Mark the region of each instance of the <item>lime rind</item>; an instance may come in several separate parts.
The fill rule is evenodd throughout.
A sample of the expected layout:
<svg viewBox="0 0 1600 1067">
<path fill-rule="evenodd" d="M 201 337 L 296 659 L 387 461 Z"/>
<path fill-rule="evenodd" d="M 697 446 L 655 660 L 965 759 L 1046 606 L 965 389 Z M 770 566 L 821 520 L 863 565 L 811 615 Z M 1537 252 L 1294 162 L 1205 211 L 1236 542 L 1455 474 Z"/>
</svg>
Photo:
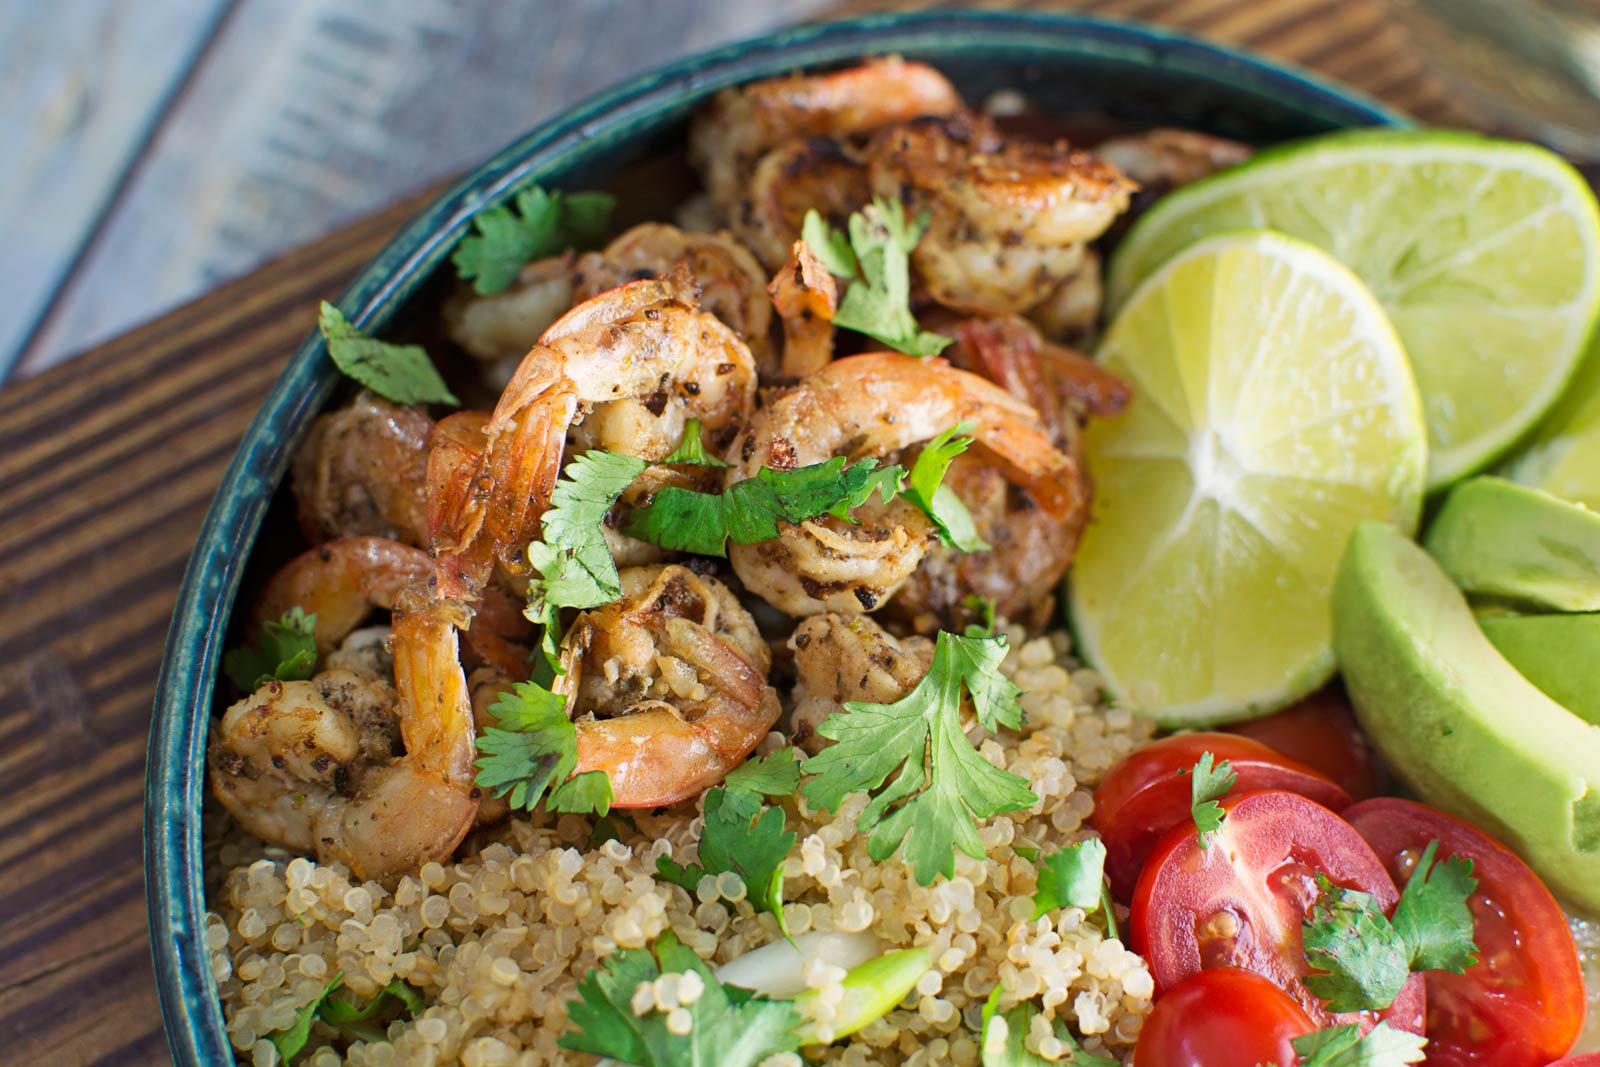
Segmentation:
<svg viewBox="0 0 1600 1067">
<path fill-rule="evenodd" d="M 1430 491 L 1501 459 L 1555 403 L 1576 372 L 1600 312 L 1600 208 L 1579 172 L 1545 149 L 1454 131 L 1355 130 L 1269 148 L 1248 162 L 1166 196 L 1135 224 L 1114 255 L 1108 277 L 1109 304 L 1119 307 L 1139 281 L 1181 248 L 1215 232 L 1240 227 L 1270 227 L 1311 242 L 1352 267 L 1383 303 L 1411 355 L 1430 427 Z"/>
<path fill-rule="evenodd" d="M 1135 401 L 1120 419 L 1091 427 L 1084 444 L 1097 489 L 1097 508 L 1079 550 L 1068 592 L 1075 643 L 1116 700 L 1168 726 L 1199 726 L 1263 715 L 1312 692 L 1335 670 L 1326 603 L 1348 531 L 1361 519 L 1377 517 L 1413 531 L 1420 513 L 1426 450 L 1420 402 L 1398 335 L 1356 275 L 1311 245 L 1273 232 L 1225 233 L 1195 244 L 1157 270 L 1126 303 L 1100 351 L 1100 359 L 1134 384 Z"/>
</svg>

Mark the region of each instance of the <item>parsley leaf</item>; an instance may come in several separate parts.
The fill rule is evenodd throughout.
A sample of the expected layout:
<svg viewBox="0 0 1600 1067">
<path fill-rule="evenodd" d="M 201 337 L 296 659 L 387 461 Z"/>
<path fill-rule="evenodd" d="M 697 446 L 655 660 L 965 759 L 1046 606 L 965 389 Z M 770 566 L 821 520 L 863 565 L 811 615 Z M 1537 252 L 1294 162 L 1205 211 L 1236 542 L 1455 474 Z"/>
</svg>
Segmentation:
<svg viewBox="0 0 1600 1067">
<path fill-rule="evenodd" d="M 1426 1040 L 1423 1036 L 1393 1028 L 1381 1021 L 1364 1037 L 1355 1024 L 1327 1028 L 1293 1039 L 1292 1044 L 1300 1058 L 1299 1067 L 1404 1067 L 1424 1060 Z"/>
<path fill-rule="evenodd" d="M 1035 906 L 1034 919 L 1061 907 L 1077 907 L 1091 913 L 1100 905 L 1104 895 L 1104 865 L 1107 849 L 1099 838 L 1090 838 L 1041 857 L 1034 900 Z"/>
<path fill-rule="evenodd" d="M 1026 779 L 997 768 L 976 751 L 962 728 L 960 713 L 963 685 L 968 690 L 981 723 L 988 729 L 1022 724 L 1019 690 L 997 669 L 1005 654 L 1005 638 L 977 639 L 939 632 L 930 669 L 909 694 L 892 704 L 850 702 L 820 725 L 817 732 L 837 743 L 804 762 L 802 770 L 813 777 L 804 785 L 804 795 L 812 806 L 836 812 L 846 794 L 863 791 L 875 794 L 858 821 L 859 829 L 870 830 L 869 855 L 879 861 L 892 855 L 902 846 L 920 884 L 931 884 L 939 874 L 953 875 L 955 847 L 977 859 L 985 855 L 973 821 L 1038 803 Z"/>
<path fill-rule="evenodd" d="M 754 775 L 741 783 L 714 787 L 705 794 L 704 827 L 698 845 L 700 863 L 683 866 L 664 856 L 657 858 L 657 871 L 667 880 L 695 894 L 701 877 L 729 872 L 739 875 L 753 904 L 774 914 L 785 937 L 788 933 L 782 910 L 783 862 L 797 838 L 796 832 L 786 832 L 784 810 L 764 805 L 752 783 L 767 785 Z M 794 766 L 791 754 L 789 766 Z"/>
<path fill-rule="evenodd" d="M 659 490 L 648 505 L 635 510 L 625 530 L 629 535 L 665 548 L 715 556 L 725 556 L 727 540 L 749 545 L 778 537 L 778 522 L 798 523 L 827 514 L 846 519 L 849 509 L 863 504 L 876 490 L 886 503 L 899 492 L 905 472 L 898 464 L 879 468 L 875 459 L 866 459 L 846 468 L 844 456 L 786 471 L 761 468 L 753 478 L 737 482 L 714 495 L 672 486 Z"/>
<path fill-rule="evenodd" d="M 1053 1067 L 1064 1064 L 1076 1067 L 1118 1067 L 1119 1060 L 1085 1052 L 1062 1019 L 1053 1019 L 1053 1034 L 1068 1049 L 1063 1057 L 1055 1060 L 1048 1060 L 1027 1049 L 1025 1042 L 1031 1031 L 1032 1019 L 1042 1012 L 1032 1001 L 1023 1001 L 1004 1013 L 997 1011 L 1003 987 L 997 985 L 983 1006 L 981 1020 L 980 1042 L 982 1067 Z M 1003 1021 L 1004 1036 L 997 1032 L 996 1019 Z"/>
<path fill-rule="evenodd" d="M 473 220 L 476 232 L 463 238 L 451 258 L 462 280 L 473 279 L 475 292 L 489 296 L 509 288 L 524 264 L 573 248 L 587 249 L 598 245 L 608 234 L 615 197 L 601 192 L 562 193 L 535 186 L 516 194 L 515 213 L 505 203 L 479 212 Z"/>
<path fill-rule="evenodd" d="M 903 204 L 897 199 L 874 198 L 874 202 L 851 216 L 848 223 L 848 240 L 813 211 L 806 213 L 801 236 L 830 273 L 851 280 L 833 320 L 835 325 L 866 334 L 897 350 L 915 356 L 934 356 L 950 343 L 952 338 L 920 329 L 910 309 L 910 281 L 909 256 L 928 226 L 930 212 L 908 223 Z"/>
<path fill-rule="evenodd" d="M 559 811 L 607 813 L 612 797 L 610 783 L 604 772 L 589 772 L 568 780 L 577 763 L 576 729 L 565 714 L 566 699 L 530 681 L 516 684 L 510 694 L 505 693 L 488 709 L 497 719 L 496 725 L 483 730 L 478 737 L 475 784 L 499 797 L 508 796 L 511 807 L 531 810 L 548 789 L 555 786 L 550 798 L 551 809 Z"/>
<path fill-rule="evenodd" d="M 1191 772 L 1192 817 L 1199 833 L 1201 848 L 1208 847 L 1210 834 L 1220 828 L 1224 818 L 1224 811 L 1217 801 L 1231 790 L 1237 782 L 1237 775 L 1233 773 L 1229 762 L 1225 760 L 1214 766 L 1214 755 L 1208 751 L 1203 753 Z"/>
<path fill-rule="evenodd" d="M 1477 888 L 1470 861 L 1455 857 L 1435 865 L 1434 860 L 1440 843 L 1434 840 L 1426 847 L 1400 896 L 1392 920 L 1397 933 L 1410 949 L 1412 970 L 1443 970 L 1460 974 L 1477 962 L 1473 916 L 1466 903 Z"/>
<path fill-rule="evenodd" d="M 1303 923 L 1303 944 L 1307 961 L 1324 974 L 1310 973 L 1303 979 L 1307 989 L 1327 1002 L 1329 1011 L 1338 1013 L 1389 1008 L 1409 977 L 1409 956 L 1408 948 L 1369 894 L 1334 884 L 1320 871 L 1316 877 L 1321 893 Z"/>
<path fill-rule="evenodd" d="M 257 646 L 247 645 L 227 652 L 223 658 L 223 670 L 241 691 L 252 692 L 268 681 L 306 680 L 314 676 L 317 657 L 314 633 L 316 616 L 295 605 L 276 622 L 267 622 L 261 628 Z"/>
<path fill-rule="evenodd" d="M 738 790 L 765 796 L 787 796 L 793 794 L 799 783 L 800 768 L 794 747 L 783 747 L 764 757 L 747 760 L 727 775 L 722 784 L 730 790 Z"/>
<path fill-rule="evenodd" d="M 320 306 L 318 325 L 331 358 L 343 373 L 387 399 L 406 405 L 432 403 L 459 406 L 459 401 L 450 391 L 424 349 L 416 345 L 397 345 L 373 338 L 349 323 L 340 309 L 325 301 Z"/>
<path fill-rule="evenodd" d="M 730 465 L 706 449 L 703 438 L 701 421 L 696 418 L 687 418 L 682 438 L 676 448 L 659 462 L 664 465 L 696 465 L 727 469 Z"/>
<path fill-rule="evenodd" d="M 401 1002 L 406 1018 L 414 1016 L 426 1006 L 422 995 L 402 979 L 394 979 L 364 1006 L 359 1008 L 348 1001 L 334 999 L 331 995 L 344 984 L 341 972 L 335 974 L 316 999 L 302 1008 L 291 1027 L 266 1035 L 278 1052 L 281 1063 L 287 1064 L 303 1050 L 308 1040 L 313 1022 L 317 1019 L 336 1027 L 344 1028 L 369 1022 L 396 1001 Z"/>
<path fill-rule="evenodd" d="M 334 975 L 318 997 L 301 1009 L 290 1027 L 267 1036 L 277 1050 L 281 1061 L 286 1064 L 304 1048 L 309 1038 L 311 1026 L 329 995 L 343 984 L 342 972 Z"/>
<path fill-rule="evenodd" d="M 609 603 L 622 595 L 620 576 L 601 528 L 605 518 L 625 490 L 649 465 L 642 459 L 598 449 L 586 452 L 570 462 L 551 492 L 551 505 L 541 518 L 541 540 L 530 543 L 527 557 L 540 576 L 529 585 L 526 617 L 544 627 L 540 646 L 551 669 L 559 674 L 560 608 L 589 608 Z"/>
<path fill-rule="evenodd" d="M 903 494 L 925 511 L 935 524 L 943 541 L 962 552 L 979 552 L 992 548 L 979 534 L 969 510 L 953 489 L 941 483 L 950 463 L 973 443 L 972 433 L 977 425 L 970 421 L 962 421 L 937 435 L 926 443 L 913 464 Z"/>
<path fill-rule="evenodd" d="M 765 999 L 737 987 L 722 985 L 703 962 L 669 931 L 658 938 L 652 949 L 624 949 L 579 981 L 579 998 L 567 1004 L 572 1028 L 558 1039 L 561 1047 L 611 1058 L 640 1067 L 752 1067 L 780 1052 L 799 1050 L 801 1014 L 790 1002 Z M 653 1010 L 636 1016 L 631 1003 L 638 987 L 668 973 L 692 973 L 699 975 L 705 991 L 684 1009 L 691 1015 L 692 1027 L 687 1035 L 674 1035 L 666 1028 L 667 1015 Z"/>
<path fill-rule="evenodd" d="M 980 619 L 981 623 L 969 623 L 964 629 L 964 637 L 986 638 L 995 636 L 996 620 L 996 606 L 993 599 L 977 594 L 969 594 L 963 600 L 963 605 L 967 611 Z"/>
</svg>

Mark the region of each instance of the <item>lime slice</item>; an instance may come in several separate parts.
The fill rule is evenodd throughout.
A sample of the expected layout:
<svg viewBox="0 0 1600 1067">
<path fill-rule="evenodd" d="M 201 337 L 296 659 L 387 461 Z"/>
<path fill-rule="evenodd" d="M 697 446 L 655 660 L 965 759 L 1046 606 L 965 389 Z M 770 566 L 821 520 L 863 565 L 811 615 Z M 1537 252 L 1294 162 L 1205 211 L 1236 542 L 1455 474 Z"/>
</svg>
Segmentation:
<svg viewBox="0 0 1600 1067">
<path fill-rule="evenodd" d="M 1577 376 L 1562 398 L 1537 430 L 1527 448 L 1504 468 L 1503 473 L 1514 480 L 1549 493 L 1569 502 L 1582 504 L 1594 511 L 1600 511 L 1600 342 L 1592 346 Z"/>
<path fill-rule="evenodd" d="M 1352 273 L 1315 247 L 1278 234 L 1258 231 L 1222 235 L 1196 244 L 1168 262 L 1127 300 L 1099 351 L 1105 366 L 1133 382 L 1135 398 L 1122 418 L 1090 424 L 1084 446 L 1096 490 L 1095 509 L 1073 565 L 1068 593 L 1079 648 L 1120 700 L 1170 726 L 1202 725 L 1265 714 L 1318 688 L 1334 671 L 1328 598 L 1349 533 L 1361 519 L 1385 519 L 1410 533 L 1418 520 L 1426 463 L 1425 435 L 1417 392 L 1401 345 L 1378 303 Z"/>
<path fill-rule="evenodd" d="M 1573 168 L 1543 148 L 1447 131 L 1366 130 L 1335 134 L 1267 150 L 1245 164 L 1164 198 L 1134 226 L 1112 260 L 1109 288 L 1114 306 L 1176 251 L 1204 236 L 1241 227 L 1268 227 L 1314 243 L 1349 266 L 1378 297 L 1406 346 L 1422 396 L 1430 442 L 1429 490 L 1437 489 L 1492 462 L 1553 405 L 1578 363 L 1600 307 L 1600 215 L 1588 185 Z"/>
</svg>

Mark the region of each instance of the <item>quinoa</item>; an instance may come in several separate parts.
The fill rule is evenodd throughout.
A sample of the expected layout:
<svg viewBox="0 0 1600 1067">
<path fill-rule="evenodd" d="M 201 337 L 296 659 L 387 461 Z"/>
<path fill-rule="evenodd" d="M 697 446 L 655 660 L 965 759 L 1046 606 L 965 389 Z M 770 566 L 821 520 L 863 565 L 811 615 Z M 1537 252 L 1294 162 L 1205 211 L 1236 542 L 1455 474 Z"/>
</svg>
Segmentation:
<svg viewBox="0 0 1600 1067">
<path fill-rule="evenodd" d="M 243 1064 L 271 1067 L 280 1061 L 267 1036 L 290 1025 L 338 973 L 353 996 L 366 1000 L 398 977 L 422 992 L 427 1008 L 337 1052 L 334 1031 L 318 1021 L 301 1062 L 309 1065 L 516 1067 L 594 1063 L 594 1057 L 557 1047 L 579 979 L 619 949 L 644 947 L 668 929 L 713 968 L 781 936 L 773 915 L 756 911 L 737 875 L 705 876 L 693 894 L 653 877 L 658 856 L 692 863 L 703 821 L 696 803 L 653 812 L 612 813 L 616 839 L 594 844 L 595 818 L 525 813 L 472 837 L 449 864 L 429 863 L 391 886 L 353 882 L 346 867 L 292 856 L 243 834 L 220 811 L 208 814 L 209 902 L 206 937 L 232 1044 Z M 973 734 L 985 759 L 1027 779 L 1040 800 L 1032 809 L 995 816 L 979 826 L 985 859 L 956 852 L 954 877 L 920 887 L 899 857 L 873 862 L 856 824 L 868 797 L 852 794 L 836 813 L 811 810 L 799 794 L 782 802 L 798 841 L 785 862 L 784 913 L 790 932 L 871 930 L 893 948 L 926 947 L 935 965 L 895 1011 L 827 1049 L 823 1062 L 853 1066 L 950 1064 L 976 1067 L 982 1005 L 997 983 L 1013 998 L 1043 1005 L 1028 1045 L 1048 1059 L 1063 1055 L 1048 1022 L 1061 1017 L 1081 1036 L 1086 1050 L 1128 1059 L 1155 989 L 1144 961 L 1076 907 L 1033 918 L 1034 849 L 1051 850 L 1088 837 L 1093 788 L 1108 769 L 1153 734 L 1153 724 L 1105 703 L 1097 676 L 1075 664 L 1062 631 L 1028 640 L 1014 630 L 1004 669 L 1025 692 L 1026 725 L 1022 733 Z M 825 1035 L 841 997 L 843 970 L 815 960 L 804 970 L 811 1020 Z M 663 1003 L 685 1004 L 683 985 L 646 992 Z M 787 743 L 775 732 L 760 745 L 763 754 Z"/>
</svg>

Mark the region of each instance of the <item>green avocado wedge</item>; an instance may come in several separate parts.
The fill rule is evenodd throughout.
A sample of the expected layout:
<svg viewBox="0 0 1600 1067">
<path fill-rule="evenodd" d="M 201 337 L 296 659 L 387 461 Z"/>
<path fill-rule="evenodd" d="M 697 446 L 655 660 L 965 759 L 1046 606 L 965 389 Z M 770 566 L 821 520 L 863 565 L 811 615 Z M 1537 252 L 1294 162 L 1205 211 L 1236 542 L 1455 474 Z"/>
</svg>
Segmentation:
<svg viewBox="0 0 1600 1067">
<path fill-rule="evenodd" d="M 1536 608 L 1564 612 L 1600 612 L 1600 515 L 1544 492 L 1496 477 L 1486 476 L 1468 480 L 1450 492 L 1428 530 L 1423 544 L 1454 582 L 1469 594 L 1503 599 Z"/>
<path fill-rule="evenodd" d="M 1369 520 L 1356 528 L 1340 567 L 1333 594 L 1334 648 L 1361 725 L 1390 768 L 1422 799 L 1483 827 L 1520 854 L 1558 895 L 1583 912 L 1600 916 L 1600 728 L 1585 722 L 1546 696 L 1514 669 L 1484 635 L 1461 593 L 1428 555 L 1391 526 Z"/>
<path fill-rule="evenodd" d="M 1533 615 L 1500 615 L 1479 617 L 1479 624 L 1493 645 L 1527 679 L 1548 696 L 1585 721 L 1600 727 L 1600 613 Z"/>
</svg>

